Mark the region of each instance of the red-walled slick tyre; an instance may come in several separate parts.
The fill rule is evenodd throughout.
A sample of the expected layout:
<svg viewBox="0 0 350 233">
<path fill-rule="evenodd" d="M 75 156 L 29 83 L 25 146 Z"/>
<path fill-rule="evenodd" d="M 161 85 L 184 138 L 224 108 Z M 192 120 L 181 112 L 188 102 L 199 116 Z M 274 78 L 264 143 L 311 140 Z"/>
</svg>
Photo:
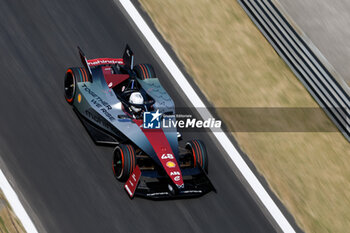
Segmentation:
<svg viewBox="0 0 350 233">
<path fill-rule="evenodd" d="M 143 80 L 147 79 L 156 78 L 156 75 L 154 70 L 152 66 L 153 65 L 147 64 L 139 64 L 134 67 L 134 71 L 136 72 L 138 78 L 139 78 Z"/>
<path fill-rule="evenodd" d="M 136 160 L 135 151 L 132 145 L 128 144 L 120 144 L 114 149 L 112 165 L 114 175 L 119 181 L 124 182 L 128 180 L 128 179 L 132 173 L 136 165 Z"/>
<path fill-rule="evenodd" d="M 76 86 L 78 82 L 91 82 L 87 70 L 84 68 L 79 67 L 75 67 L 73 68 L 69 68 L 66 72 L 66 74 L 64 80 L 64 93 L 66 101 L 70 104 L 74 104 L 73 103 L 75 96 L 76 90 Z"/>
<path fill-rule="evenodd" d="M 186 149 L 188 149 L 192 155 L 192 166 L 195 167 L 200 166 L 206 171 L 204 172 L 208 172 L 208 158 L 206 148 L 203 142 L 199 140 L 195 139 L 186 143 Z"/>
</svg>

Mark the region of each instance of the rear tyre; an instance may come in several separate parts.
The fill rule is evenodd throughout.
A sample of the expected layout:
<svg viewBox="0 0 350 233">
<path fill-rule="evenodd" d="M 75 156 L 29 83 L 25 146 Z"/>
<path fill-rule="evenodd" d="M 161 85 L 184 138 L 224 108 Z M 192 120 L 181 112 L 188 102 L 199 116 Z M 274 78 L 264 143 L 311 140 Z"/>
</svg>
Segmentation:
<svg viewBox="0 0 350 233">
<path fill-rule="evenodd" d="M 136 160 L 135 151 L 132 145 L 128 144 L 119 144 L 115 149 L 113 153 L 113 157 L 112 166 L 114 175 L 116 179 L 122 182 L 123 182 L 127 181 L 136 166 Z"/>
<path fill-rule="evenodd" d="M 139 64 L 134 67 L 134 71 L 136 72 L 137 76 L 138 77 L 142 80 L 153 78 L 156 78 L 156 75 L 154 70 L 152 66 L 153 65 L 147 64 Z"/>
<path fill-rule="evenodd" d="M 64 80 L 64 92 L 66 101 L 70 104 L 73 104 L 76 92 L 76 86 L 78 82 L 86 82 L 91 81 L 89 77 L 88 73 L 85 68 L 75 67 L 73 68 L 69 68 L 66 72 Z"/>
<path fill-rule="evenodd" d="M 195 167 L 200 166 L 206 171 L 204 172 L 208 172 L 208 158 L 206 148 L 204 144 L 201 140 L 194 139 L 186 143 L 186 144 L 185 148 L 190 151 L 190 152 L 192 155 L 191 163 L 192 167 Z"/>
</svg>

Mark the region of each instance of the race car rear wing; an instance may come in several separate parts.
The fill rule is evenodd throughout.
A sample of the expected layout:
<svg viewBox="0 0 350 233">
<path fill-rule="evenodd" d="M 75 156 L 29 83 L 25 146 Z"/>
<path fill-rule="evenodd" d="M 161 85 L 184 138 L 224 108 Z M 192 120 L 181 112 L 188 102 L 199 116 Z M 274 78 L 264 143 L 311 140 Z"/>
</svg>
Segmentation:
<svg viewBox="0 0 350 233">
<path fill-rule="evenodd" d="M 128 44 L 127 44 L 124 51 L 123 58 L 98 58 L 90 59 L 88 60 L 78 45 L 79 54 L 83 65 L 87 70 L 88 70 L 90 75 L 92 75 L 90 67 L 104 65 L 112 65 L 116 64 L 123 65 L 132 70 L 134 66 L 134 55 Z"/>
<path fill-rule="evenodd" d="M 124 52 L 123 57 L 124 65 L 130 67 L 131 70 L 133 70 L 134 62 L 134 55 L 128 44 L 127 44 L 125 49 Z"/>
</svg>

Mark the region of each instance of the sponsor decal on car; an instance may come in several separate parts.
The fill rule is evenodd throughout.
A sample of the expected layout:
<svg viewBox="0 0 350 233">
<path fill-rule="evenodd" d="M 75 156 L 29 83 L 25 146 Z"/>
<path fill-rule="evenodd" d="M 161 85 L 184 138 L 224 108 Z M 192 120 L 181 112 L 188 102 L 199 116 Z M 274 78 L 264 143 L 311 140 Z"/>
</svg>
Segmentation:
<svg viewBox="0 0 350 233">
<path fill-rule="evenodd" d="M 115 119 L 115 117 L 110 113 L 108 112 L 113 109 L 112 108 L 109 104 L 109 103 L 99 96 L 94 92 L 84 83 L 82 86 L 84 91 L 88 93 L 92 98 L 91 100 L 91 104 L 95 105 L 110 121 L 114 121 Z"/>
<path fill-rule="evenodd" d="M 202 193 L 202 190 L 184 190 L 186 191 L 182 191 L 182 193 Z"/>
<path fill-rule="evenodd" d="M 167 192 L 159 192 L 155 193 L 148 193 L 145 195 L 150 196 L 156 196 L 169 195 L 169 193 Z"/>
<path fill-rule="evenodd" d="M 124 63 L 122 59 L 106 58 L 96 58 L 98 59 L 93 59 L 87 60 L 88 65 L 90 66 L 94 66 L 110 64 L 112 65 L 114 64 L 118 64 L 116 63 L 123 65 L 121 64 L 125 64 Z"/>
<path fill-rule="evenodd" d="M 133 197 L 137 187 L 137 185 L 141 176 L 141 172 L 139 167 L 137 166 L 136 166 L 133 172 L 125 184 L 124 187 L 128 193 L 130 197 Z"/>
<path fill-rule="evenodd" d="M 180 172 L 176 171 L 172 171 L 171 173 L 170 171 L 170 176 L 176 176 L 180 175 Z"/>
<path fill-rule="evenodd" d="M 173 154 L 167 153 L 168 154 L 163 154 L 161 157 L 161 159 L 174 159 L 174 158 Z"/>
<path fill-rule="evenodd" d="M 166 164 L 166 166 L 170 168 L 174 168 L 176 165 L 174 162 L 170 161 L 169 160 Z"/>
</svg>

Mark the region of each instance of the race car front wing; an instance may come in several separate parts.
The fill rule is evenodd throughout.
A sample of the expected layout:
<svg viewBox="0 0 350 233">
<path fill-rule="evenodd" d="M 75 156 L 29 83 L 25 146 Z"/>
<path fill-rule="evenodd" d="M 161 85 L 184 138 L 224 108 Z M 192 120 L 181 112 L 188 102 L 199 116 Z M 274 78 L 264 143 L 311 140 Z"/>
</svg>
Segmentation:
<svg viewBox="0 0 350 233">
<path fill-rule="evenodd" d="M 125 184 L 125 189 L 131 198 L 137 196 L 149 199 L 157 200 L 166 199 L 172 199 L 189 198 L 201 196 L 212 191 L 216 192 L 216 190 L 204 171 L 204 170 L 199 167 L 195 168 L 189 168 L 181 169 L 182 175 L 183 175 L 184 185 L 183 187 L 177 187 L 171 180 L 171 179 L 165 176 L 160 176 L 158 172 L 154 171 L 141 171 L 138 166 L 133 172 L 129 179 Z"/>
</svg>

